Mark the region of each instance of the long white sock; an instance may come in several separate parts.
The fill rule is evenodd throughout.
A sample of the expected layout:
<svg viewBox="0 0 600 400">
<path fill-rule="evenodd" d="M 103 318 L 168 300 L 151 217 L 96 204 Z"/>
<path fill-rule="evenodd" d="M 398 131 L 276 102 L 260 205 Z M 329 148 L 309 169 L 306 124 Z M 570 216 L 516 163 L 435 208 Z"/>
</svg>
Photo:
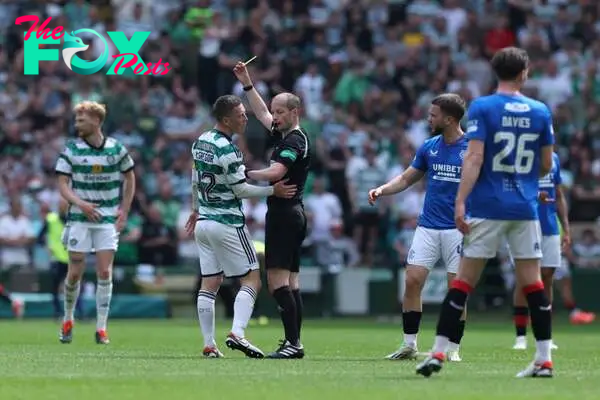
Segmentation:
<svg viewBox="0 0 600 400">
<path fill-rule="evenodd" d="M 215 314 L 215 305 L 216 293 L 204 290 L 199 290 L 197 300 L 197 308 L 199 321 L 204 340 L 204 347 L 211 347 L 216 346 L 214 338 Z"/>
<path fill-rule="evenodd" d="M 548 340 L 536 341 L 536 347 L 535 362 L 542 363 L 547 361 L 551 361 L 551 353 L 552 339 Z"/>
<path fill-rule="evenodd" d="M 74 283 L 70 283 L 66 280 L 64 284 L 64 316 L 63 321 L 74 321 L 74 313 L 77 301 L 79 296 L 80 290 L 80 280 Z"/>
<path fill-rule="evenodd" d="M 449 339 L 447 337 L 436 335 L 433 350 L 434 353 L 446 353 L 448 348 L 449 343 Z"/>
<path fill-rule="evenodd" d="M 253 311 L 257 295 L 256 291 L 252 288 L 248 286 L 242 286 L 237 294 L 234 305 L 234 314 L 232 328 L 231 332 L 238 337 L 245 337 L 245 330 L 251 318 Z"/>
<path fill-rule="evenodd" d="M 450 342 L 449 341 L 448 347 L 448 351 L 458 351 L 460 347 L 460 345 L 456 343 Z"/>
<path fill-rule="evenodd" d="M 106 280 L 97 280 L 96 297 L 97 321 L 97 330 L 106 330 L 108 317 L 112 295 L 113 286 L 112 279 Z"/>
<path fill-rule="evenodd" d="M 417 334 L 404 334 L 404 344 L 411 347 L 417 347 Z"/>
</svg>

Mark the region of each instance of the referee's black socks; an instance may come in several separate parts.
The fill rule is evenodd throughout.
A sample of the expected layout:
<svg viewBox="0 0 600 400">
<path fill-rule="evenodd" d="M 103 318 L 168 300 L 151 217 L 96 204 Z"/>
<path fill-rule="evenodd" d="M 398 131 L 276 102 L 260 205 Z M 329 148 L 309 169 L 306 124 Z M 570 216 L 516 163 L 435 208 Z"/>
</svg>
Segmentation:
<svg viewBox="0 0 600 400">
<path fill-rule="evenodd" d="M 284 327 L 285 337 L 288 342 L 295 346 L 299 344 L 298 314 L 297 311 L 296 302 L 289 286 L 284 286 L 274 290 L 273 295 L 279 307 L 282 322 Z"/>
<path fill-rule="evenodd" d="M 295 301 L 296 306 L 297 320 L 298 338 L 300 341 L 301 334 L 303 315 L 303 303 L 300 291 L 299 289 L 296 289 L 291 291 Z"/>
</svg>

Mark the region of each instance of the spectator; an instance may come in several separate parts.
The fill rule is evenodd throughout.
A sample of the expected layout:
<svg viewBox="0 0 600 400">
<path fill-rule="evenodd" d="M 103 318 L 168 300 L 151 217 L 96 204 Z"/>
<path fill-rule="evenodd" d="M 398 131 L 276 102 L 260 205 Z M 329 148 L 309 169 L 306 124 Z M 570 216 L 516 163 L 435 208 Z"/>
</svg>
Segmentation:
<svg viewBox="0 0 600 400">
<path fill-rule="evenodd" d="M 378 202 L 375 206 L 371 206 L 368 201 L 368 191 L 385 183 L 385 174 L 375 163 L 375 149 L 370 146 L 366 146 L 365 151 L 366 166 L 358 171 L 352 180 L 353 204 L 355 223 L 354 238 L 357 245 L 361 251 L 363 264 L 372 265 L 376 245 L 380 226 L 380 220 L 385 212 L 383 202 Z"/>
<path fill-rule="evenodd" d="M 14 197 L 10 201 L 10 212 L 0 217 L 0 244 L 2 248 L 0 260 L 4 269 L 16 267 L 30 267 L 32 262 L 30 253 L 31 247 L 37 237 L 33 229 L 32 221 L 27 216 L 23 214 L 21 202 L 18 198 Z"/>
<path fill-rule="evenodd" d="M 265 227 L 267 208 L 266 202 L 264 199 L 253 197 L 255 198 L 243 199 L 243 210 L 246 217 L 246 222 L 252 239 L 264 242 L 265 236 Z"/>
<path fill-rule="evenodd" d="M 396 253 L 398 263 L 403 266 L 405 265 L 417 225 L 417 218 L 413 216 L 406 218 L 402 218 L 398 220 L 398 229 L 393 239 L 392 245 Z"/>
<path fill-rule="evenodd" d="M 579 268 L 592 269 L 596 269 L 600 268 L 600 244 L 594 230 L 590 229 L 587 229 L 582 232 L 580 240 L 573 245 L 573 261 Z"/>
<path fill-rule="evenodd" d="M 311 226 L 309 238 L 310 242 L 317 246 L 321 242 L 328 242 L 330 238 L 330 232 L 333 222 L 342 218 L 342 210 L 340 202 L 336 195 L 325 190 L 325 181 L 322 177 L 318 177 L 313 181 L 312 192 L 305 200 L 305 205 L 309 215 L 310 225 Z"/>
<path fill-rule="evenodd" d="M 361 258 L 355 242 L 343 234 L 344 230 L 342 220 L 336 219 L 329 222 L 328 236 L 328 240 L 319 242 L 315 244 L 315 259 L 318 265 L 325 269 L 328 274 L 336 274 L 340 272 L 345 268 L 353 268 L 357 266 Z"/>
<path fill-rule="evenodd" d="M 154 266 L 170 266 L 177 264 L 177 247 L 178 237 L 176 229 L 168 226 L 163 222 L 160 210 L 156 207 L 152 206 L 148 209 L 148 213 L 144 222 L 142 228 L 138 251 L 140 264 L 146 264 Z"/>
</svg>

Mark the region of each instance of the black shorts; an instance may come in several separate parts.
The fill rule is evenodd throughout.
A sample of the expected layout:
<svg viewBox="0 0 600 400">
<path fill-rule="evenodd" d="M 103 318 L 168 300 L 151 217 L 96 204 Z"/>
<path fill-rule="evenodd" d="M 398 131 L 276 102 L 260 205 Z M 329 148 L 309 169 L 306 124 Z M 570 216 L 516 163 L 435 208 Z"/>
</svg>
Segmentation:
<svg viewBox="0 0 600 400">
<path fill-rule="evenodd" d="M 268 269 L 278 268 L 288 270 L 291 272 L 299 272 L 301 246 L 306 236 L 307 230 L 307 221 L 303 206 L 299 204 L 287 207 L 283 206 L 269 207 L 266 215 L 265 232 L 265 268 Z"/>
</svg>

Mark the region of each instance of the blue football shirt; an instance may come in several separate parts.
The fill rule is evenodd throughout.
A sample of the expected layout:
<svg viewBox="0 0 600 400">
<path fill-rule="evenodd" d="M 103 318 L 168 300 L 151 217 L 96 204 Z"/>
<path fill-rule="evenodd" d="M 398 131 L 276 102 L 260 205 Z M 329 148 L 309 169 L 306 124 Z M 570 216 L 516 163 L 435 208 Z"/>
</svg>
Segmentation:
<svg viewBox="0 0 600 400">
<path fill-rule="evenodd" d="M 561 234 L 557 217 L 557 207 L 556 202 L 545 204 L 540 202 L 538 206 L 539 218 L 543 236 L 553 236 Z M 547 192 L 552 199 L 556 199 L 556 186 L 562 184 L 559 154 L 553 153 L 553 163 L 551 172 L 539 180 L 539 190 Z"/>
<path fill-rule="evenodd" d="M 449 144 L 445 143 L 442 135 L 438 135 L 425 141 L 416 154 L 411 166 L 427 174 L 427 189 L 423 209 L 418 220 L 418 225 L 425 228 L 441 230 L 450 229 L 455 229 L 454 214 L 454 205 L 460 179 L 463 159 L 468 143 L 464 136 L 454 143 Z"/>
<path fill-rule="evenodd" d="M 541 148 L 554 143 L 551 112 L 543 103 L 519 94 L 512 95 L 497 93 L 492 95 L 481 97 L 472 102 L 468 111 L 468 119 L 467 136 L 469 140 L 479 140 L 484 142 L 484 159 L 480 174 L 469 197 L 470 213 L 471 217 L 495 220 L 538 220 L 538 196 Z"/>
</svg>

